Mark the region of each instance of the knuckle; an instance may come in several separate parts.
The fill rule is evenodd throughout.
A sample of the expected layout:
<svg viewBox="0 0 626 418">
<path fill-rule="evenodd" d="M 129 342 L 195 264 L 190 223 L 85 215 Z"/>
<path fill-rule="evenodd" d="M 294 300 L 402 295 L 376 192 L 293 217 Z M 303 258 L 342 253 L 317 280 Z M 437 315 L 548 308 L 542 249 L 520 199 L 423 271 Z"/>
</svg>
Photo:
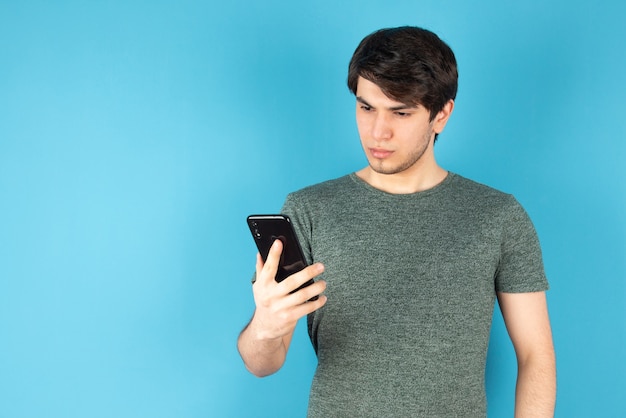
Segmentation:
<svg viewBox="0 0 626 418">
<path fill-rule="evenodd" d="M 286 311 L 282 310 L 284 311 L 277 312 L 277 317 L 280 321 L 282 323 L 289 323 L 293 321 L 293 315 L 290 311 Z"/>
</svg>

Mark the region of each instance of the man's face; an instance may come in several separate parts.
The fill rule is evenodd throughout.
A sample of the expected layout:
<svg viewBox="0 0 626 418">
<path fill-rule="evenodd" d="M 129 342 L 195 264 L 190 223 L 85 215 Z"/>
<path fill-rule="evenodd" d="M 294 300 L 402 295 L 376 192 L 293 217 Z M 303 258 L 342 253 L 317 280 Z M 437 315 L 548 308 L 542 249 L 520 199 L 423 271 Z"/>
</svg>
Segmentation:
<svg viewBox="0 0 626 418">
<path fill-rule="evenodd" d="M 429 111 L 422 106 L 409 105 L 395 101 L 386 96 L 377 85 L 363 78 L 359 78 L 356 96 L 356 117 L 358 129 L 362 145 L 371 169 L 380 174 L 407 174 L 418 171 L 419 167 L 434 160 L 433 147 L 435 133 L 439 132 L 444 128 L 438 122 L 439 114 L 433 121 L 429 121 Z"/>
</svg>

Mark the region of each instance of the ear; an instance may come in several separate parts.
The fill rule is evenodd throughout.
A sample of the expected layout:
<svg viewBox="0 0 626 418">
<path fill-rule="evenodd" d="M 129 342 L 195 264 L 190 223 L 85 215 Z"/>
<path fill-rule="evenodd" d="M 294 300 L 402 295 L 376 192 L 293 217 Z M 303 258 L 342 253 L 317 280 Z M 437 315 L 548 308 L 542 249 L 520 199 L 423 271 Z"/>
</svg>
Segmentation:
<svg viewBox="0 0 626 418">
<path fill-rule="evenodd" d="M 449 100 L 438 113 L 435 117 L 433 121 L 433 131 L 437 134 L 441 133 L 444 129 L 453 111 L 454 107 L 454 100 Z"/>
</svg>

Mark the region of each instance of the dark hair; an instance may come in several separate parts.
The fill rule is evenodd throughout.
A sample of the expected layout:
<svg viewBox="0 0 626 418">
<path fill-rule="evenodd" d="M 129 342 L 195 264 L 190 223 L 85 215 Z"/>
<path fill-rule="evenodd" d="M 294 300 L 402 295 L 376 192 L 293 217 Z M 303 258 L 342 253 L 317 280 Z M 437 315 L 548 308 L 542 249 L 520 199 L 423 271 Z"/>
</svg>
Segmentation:
<svg viewBox="0 0 626 418">
<path fill-rule="evenodd" d="M 416 27 L 405 26 L 396 28 L 381 29 L 365 37 L 356 49 L 350 62 L 347 83 L 350 90 L 356 95 L 358 78 L 362 77 L 378 85 L 386 96 L 394 100 L 409 105 L 423 105 L 430 113 L 431 121 L 448 101 L 455 99 L 458 85 L 458 76 L 456 60 L 453 51 L 435 34 L 427 30 Z"/>
</svg>

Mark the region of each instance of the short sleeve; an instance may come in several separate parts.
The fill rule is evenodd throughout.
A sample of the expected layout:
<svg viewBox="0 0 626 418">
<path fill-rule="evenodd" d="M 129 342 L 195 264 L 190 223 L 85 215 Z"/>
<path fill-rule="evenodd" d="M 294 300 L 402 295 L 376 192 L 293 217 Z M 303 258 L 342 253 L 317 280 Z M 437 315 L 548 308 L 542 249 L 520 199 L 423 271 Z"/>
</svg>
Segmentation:
<svg viewBox="0 0 626 418">
<path fill-rule="evenodd" d="M 290 219 L 295 231 L 303 253 L 308 264 L 312 264 L 311 235 L 311 220 L 308 211 L 306 210 L 307 206 L 300 195 L 301 194 L 296 192 L 288 194 L 282 207 L 281 213 L 287 215 Z"/>
<path fill-rule="evenodd" d="M 535 229 L 527 213 L 514 197 L 510 196 L 503 218 L 503 227 L 501 247 L 501 254 L 496 273 L 495 282 L 496 291 L 510 293 L 518 293 L 544 291 L 549 288 L 544 268 L 539 240 Z"/>
</svg>

